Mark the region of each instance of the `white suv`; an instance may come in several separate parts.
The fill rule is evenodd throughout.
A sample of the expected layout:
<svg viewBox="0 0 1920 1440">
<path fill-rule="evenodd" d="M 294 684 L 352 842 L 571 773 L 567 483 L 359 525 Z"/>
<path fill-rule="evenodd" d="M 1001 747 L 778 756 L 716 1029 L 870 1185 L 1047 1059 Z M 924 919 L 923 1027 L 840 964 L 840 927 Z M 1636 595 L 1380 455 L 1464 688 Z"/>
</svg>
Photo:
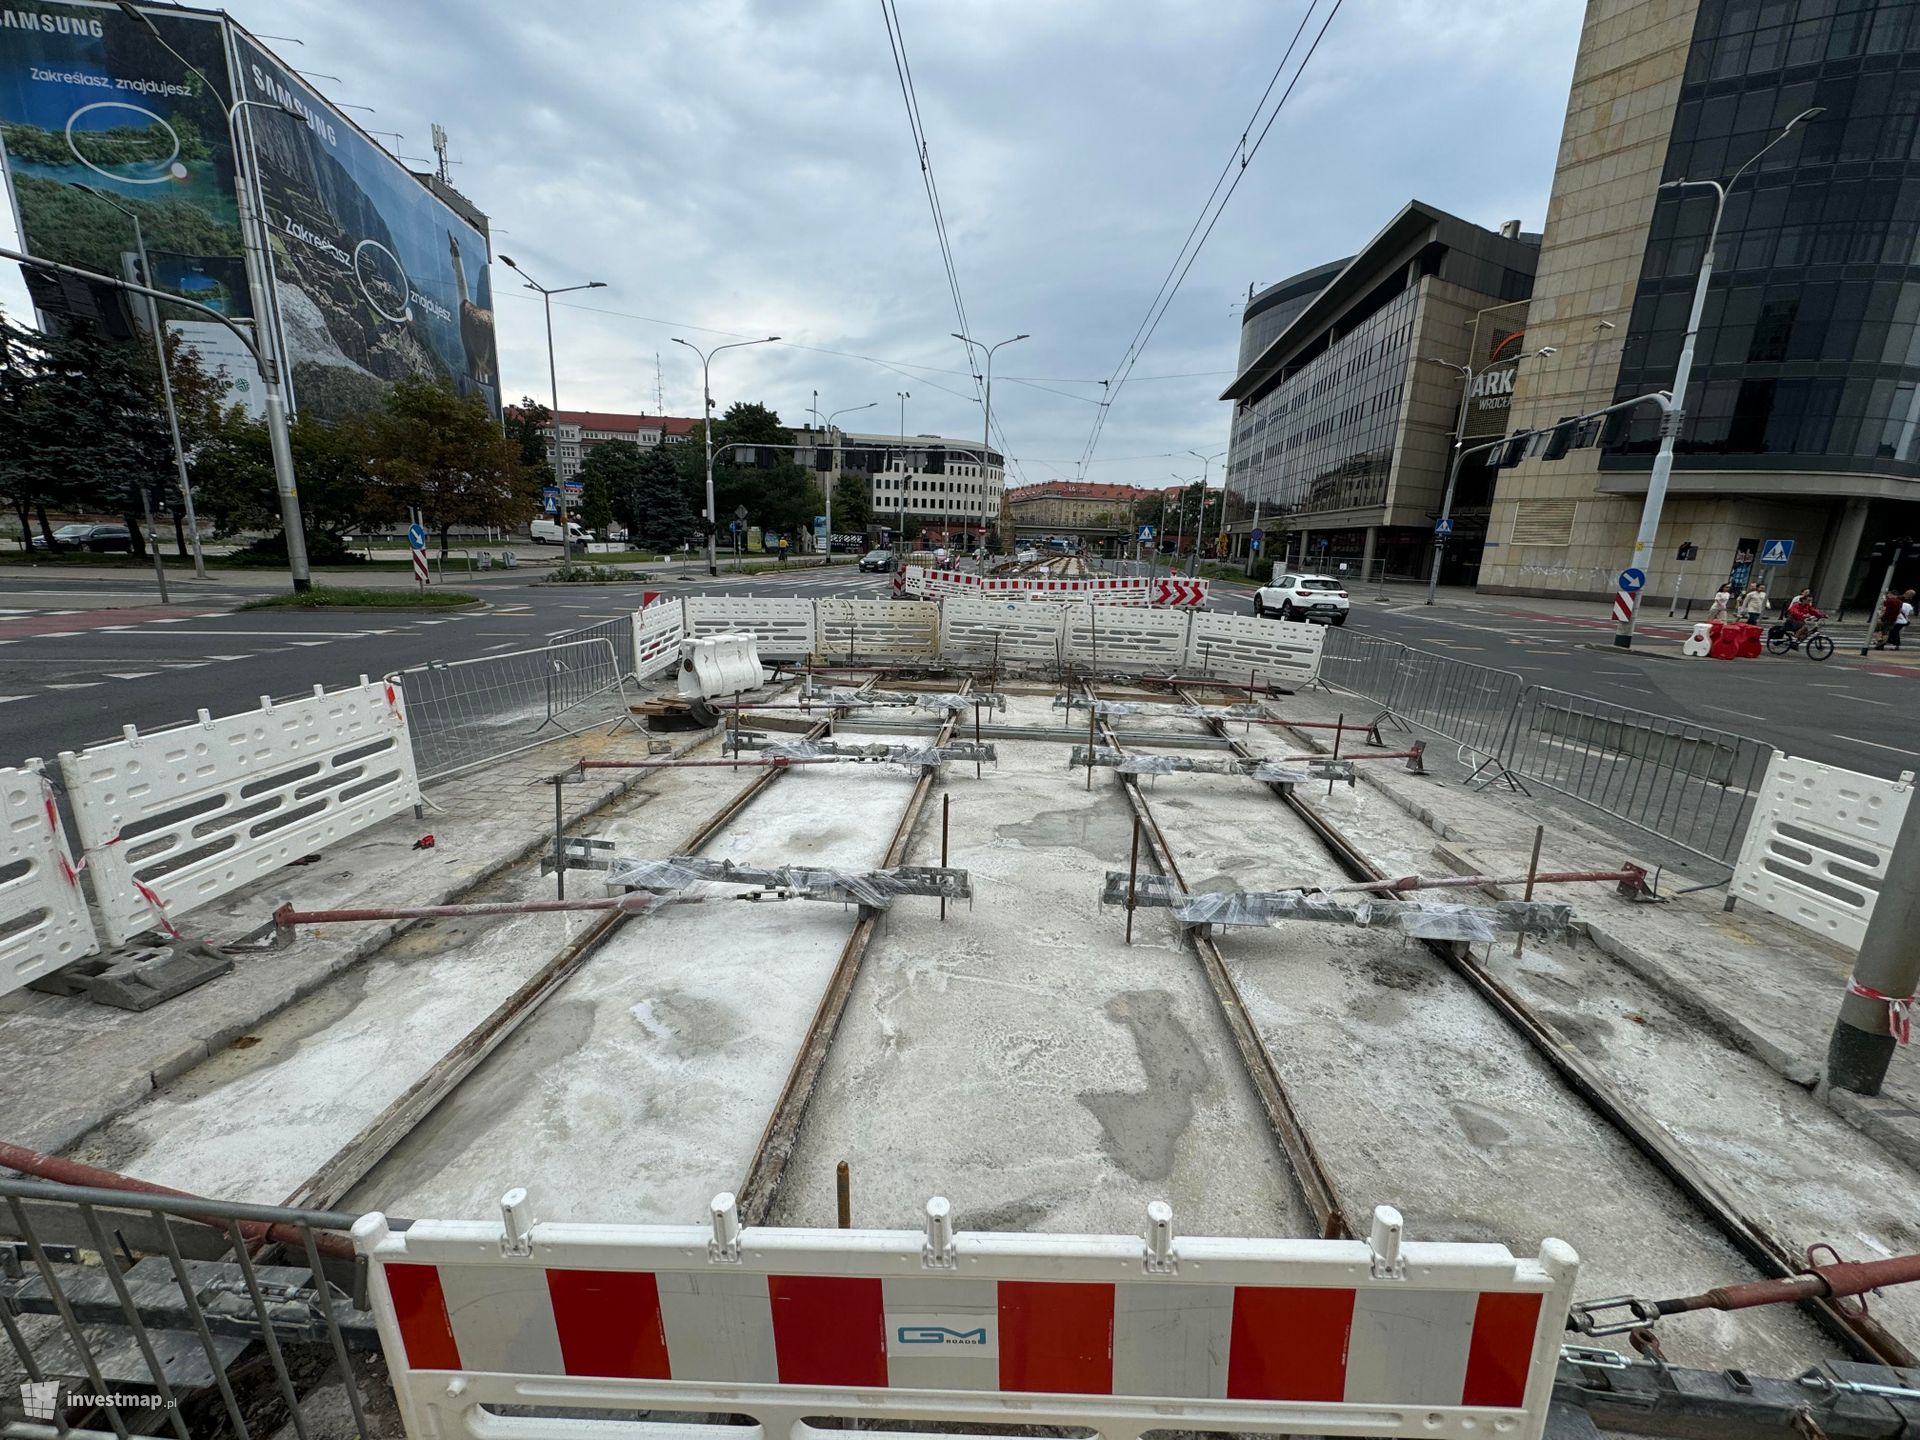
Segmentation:
<svg viewBox="0 0 1920 1440">
<path fill-rule="evenodd" d="M 1278 574 L 1269 585 L 1256 590 L 1253 600 L 1253 612 L 1256 617 L 1274 616 L 1285 621 L 1303 621 L 1319 620 L 1336 625 L 1344 625 L 1348 616 L 1350 601 L 1344 580 L 1332 577 L 1306 574 Z"/>
</svg>

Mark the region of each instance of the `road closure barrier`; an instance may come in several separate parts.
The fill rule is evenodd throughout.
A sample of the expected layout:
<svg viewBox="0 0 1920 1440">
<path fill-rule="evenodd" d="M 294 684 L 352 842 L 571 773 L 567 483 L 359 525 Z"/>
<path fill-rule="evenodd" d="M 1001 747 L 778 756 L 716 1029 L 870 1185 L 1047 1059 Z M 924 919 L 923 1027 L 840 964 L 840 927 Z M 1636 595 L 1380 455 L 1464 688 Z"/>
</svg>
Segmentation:
<svg viewBox="0 0 1920 1440">
<path fill-rule="evenodd" d="M 83 851 L 81 868 L 90 881 L 106 941 L 116 946 L 149 929 L 168 929 L 184 913 L 421 802 L 405 699 L 396 683 L 363 679 L 359 684 L 279 703 L 264 697 L 258 709 L 216 719 L 203 709 L 194 722 L 148 733 L 126 726 L 122 740 L 60 755 L 60 767 Z"/>
<path fill-rule="evenodd" d="M 946 1200 L 929 1201 L 925 1231 L 741 1229 L 732 1195 L 716 1196 L 708 1228 L 537 1223 L 523 1190 L 502 1198 L 504 1222 L 414 1220 L 404 1232 L 369 1214 L 354 1226 L 382 1344 L 408 1435 L 532 1437 L 562 1411 L 582 1434 L 593 1434 L 584 1416 L 649 1410 L 746 1415 L 767 1435 L 799 1435 L 852 1416 L 883 1430 L 891 1422 L 1084 1426 L 1120 1440 L 1172 1429 L 1540 1440 L 1579 1261 L 1563 1242 L 1547 1240 L 1537 1259 L 1516 1259 L 1503 1245 L 1401 1241 L 1399 1214 L 1382 1207 L 1367 1241 L 1220 1239 L 1174 1236 L 1169 1208 L 1150 1206 L 1145 1237 L 953 1231 Z"/>
<path fill-rule="evenodd" d="M 0 996 L 64 966 L 94 953 L 99 946 L 70 848 L 42 762 L 35 759 L 20 767 L 0 768 Z"/>
</svg>

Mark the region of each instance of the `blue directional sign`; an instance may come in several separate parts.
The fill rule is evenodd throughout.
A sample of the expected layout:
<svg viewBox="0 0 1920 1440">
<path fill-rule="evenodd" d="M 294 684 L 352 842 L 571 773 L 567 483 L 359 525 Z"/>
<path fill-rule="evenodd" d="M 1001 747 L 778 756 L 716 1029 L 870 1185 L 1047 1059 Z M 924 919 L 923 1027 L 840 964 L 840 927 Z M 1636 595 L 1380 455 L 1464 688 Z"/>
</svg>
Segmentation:
<svg viewBox="0 0 1920 1440">
<path fill-rule="evenodd" d="M 1453 532 L 1453 521 L 1447 517 L 1441 517 L 1434 526 L 1434 534 L 1438 536 L 1450 536 Z"/>
<path fill-rule="evenodd" d="M 1618 585 L 1620 590 L 1630 593 L 1637 593 L 1644 589 L 1646 582 L 1645 572 L 1638 568 L 1627 568 L 1618 575 Z"/>
<path fill-rule="evenodd" d="M 1262 548 L 1264 541 L 1264 530 L 1257 528 L 1251 531 L 1250 542 L 1252 550 L 1257 553 Z"/>
<path fill-rule="evenodd" d="M 422 550 L 426 549 L 427 537 L 426 530 L 421 524 L 415 523 L 410 526 L 408 531 L 410 547 L 416 550 Z"/>
<path fill-rule="evenodd" d="M 1138 540 L 1143 543 L 1151 543 L 1155 537 L 1155 528 L 1150 525 L 1140 525 L 1138 529 Z"/>
<path fill-rule="evenodd" d="M 1768 539 L 1763 544 L 1759 558 L 1759 563 L 1765 565 L 1786 565 L 1790 560 L 1795 542 L 1790 539 Z"/>
</svg>

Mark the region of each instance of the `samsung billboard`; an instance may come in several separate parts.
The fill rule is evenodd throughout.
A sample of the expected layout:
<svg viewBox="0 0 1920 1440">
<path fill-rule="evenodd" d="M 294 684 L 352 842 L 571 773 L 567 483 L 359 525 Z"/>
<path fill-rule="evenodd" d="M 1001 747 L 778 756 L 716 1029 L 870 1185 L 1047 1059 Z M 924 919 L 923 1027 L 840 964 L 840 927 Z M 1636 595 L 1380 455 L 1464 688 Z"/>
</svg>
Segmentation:
<svg viewBox="0 0 1920 1440">
<path fill-rule="evenodd" d="M 432 374 L 500 409 L 486 236 L 222 14 L 142 6 L 167 45 L 113 5 L 63 0 L 0 0 L 0 143 L 15 215 L 28 252 L 112 274 L 121 274 L 132 245 L 127 210 L 139 214 L 158 286 L 240 318 L 254 317 L 246 283 L 227 106 L 234 98 L 270 102 L 241 108 L 240 140 L 251 160 L 273 282 L 262 319 L 280 335 L 294 405 L 321 417 L 366 411 L 390 382 L 413 374 Z M 167 46 L 207 74 L 221 93 L 213 93 Z M 221 327 L 175 320 L 189 336 Z"/>
</svg>

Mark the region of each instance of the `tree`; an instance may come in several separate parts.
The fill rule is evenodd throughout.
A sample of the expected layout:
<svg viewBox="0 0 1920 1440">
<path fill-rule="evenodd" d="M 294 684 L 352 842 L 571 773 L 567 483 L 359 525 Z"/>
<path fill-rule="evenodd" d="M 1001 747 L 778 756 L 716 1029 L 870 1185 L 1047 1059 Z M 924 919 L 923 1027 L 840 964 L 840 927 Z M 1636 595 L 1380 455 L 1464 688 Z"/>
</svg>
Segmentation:
<svg viewBox="0 0 1920 1440">
<path fill-rule="evenodd" d="M 871 519 L 868 485 L 859 475 L 843 474 L 836 479 L 833 489 L 833 516 L 835 527 L 845 533 L 865 530 Z"/>
<path fill-rule="evenodd" d="M 722 531 L 741 507 L 748 511 L 744 524 L 779 534 L 810 529 L 813 515 L 820 512 L 821 492 L 813 478 L 791 460 L 791 436 L 774 411 L 757 403 L 736 402 L 713 425 L 716 518 Z M 690 444 L 675 447 L 674 461 L 691 496 L 700 496 L 700 511 L 704 513 L 704 458 L 701 446 Z"/>
<path fill-rule="evenodd" d="M 622 444 L 603 444 L 593 448 L 583 466 L 583 475 L 596 468 L 606 476 L 612 513 L 626 526 L 634 540 L 665 551 L 698 536 L 699 526 L 687 496 L 686 483 L 672 458 L 663 447 L 644 448 Z"/>
<path fill-rule="evenodd" d="M 417 507 L 439 535 L 443 561 L 453 524 L 518 528 L 539 504 L 539 486 L 521 463 L 519 446 L 497 427 L 484 401 L 478 395 L 462 397 L 439 379 L 415 376 L 398 381 L 388 392 L 380 412 L 371 418 L 368 447 L 374 508 L 383 515 L 396 518 Z"/>
<path fill-rule="evenodd" d="M 605 474 L 597 470 L 590 472 L 583 465 L 581 502 L 578 508 L 578 518 L 582 528 L 604 536 L 612 520 L 611 501 L 609 483 Z M 612 448 L 612 444 L 602 444 L 594 449 Z M 611 442 L 623 448 L 628 448 L 620 442 Z"/>
<path fill-rule="evenodd" d="M 548 458 L 548 445 L 540 430 L 550 422 L 551 410 L 529 397 L 524 397 L 519 404 L 508 408 L 504 418 L 505 433 L 515 448 L 523 469 L 543 487 L 553 486 L 552 471 Z"/>
</svg>

